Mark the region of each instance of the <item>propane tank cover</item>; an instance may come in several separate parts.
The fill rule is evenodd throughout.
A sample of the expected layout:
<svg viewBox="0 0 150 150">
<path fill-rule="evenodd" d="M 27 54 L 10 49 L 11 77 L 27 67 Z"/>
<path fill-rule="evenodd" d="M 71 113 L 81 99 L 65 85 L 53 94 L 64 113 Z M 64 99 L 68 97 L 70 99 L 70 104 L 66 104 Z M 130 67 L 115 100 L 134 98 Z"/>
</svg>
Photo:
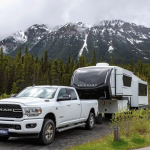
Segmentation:
<svg viewBox="0 0 150 150">
<path fill-rule="evenodd" d="M 109 64 L 107 63 L 97 63 L 96 66 L 109 66 Z"/>
</svg>

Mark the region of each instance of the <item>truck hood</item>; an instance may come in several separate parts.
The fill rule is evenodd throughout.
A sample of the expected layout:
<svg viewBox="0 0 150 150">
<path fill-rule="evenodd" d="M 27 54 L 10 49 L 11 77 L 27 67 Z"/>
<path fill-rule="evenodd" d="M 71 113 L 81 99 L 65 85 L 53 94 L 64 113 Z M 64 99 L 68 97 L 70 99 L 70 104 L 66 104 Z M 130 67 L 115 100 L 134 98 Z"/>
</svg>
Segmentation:
<svg viewBox="0 0 150 150">
<path fill-rule="evenodd" d="M 27 97 L 15 97 L 13 98 L 9 98 L 0 100 L 0 103 L 4 103 L 2 102 L 6 103 L 4 102 L 11 103 L 19 103 L 23 104 L 27 106 L 29 105 L 36 106 L 42 106 L 40 105 L 47 103 L 44 101 L 48 99 L 39 98 Z M 50 102 L 53 100 L 49 100 Z"/>
</svg>

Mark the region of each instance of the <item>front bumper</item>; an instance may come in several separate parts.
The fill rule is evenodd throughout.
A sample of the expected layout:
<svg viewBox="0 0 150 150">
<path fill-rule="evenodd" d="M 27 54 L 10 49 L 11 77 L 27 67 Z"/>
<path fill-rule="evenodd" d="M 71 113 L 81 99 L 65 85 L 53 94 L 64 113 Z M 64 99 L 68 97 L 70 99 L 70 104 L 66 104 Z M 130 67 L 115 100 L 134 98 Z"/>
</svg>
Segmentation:
<svg viewBox="0 0 150 150">
<path fill-rule="evenodd" d="M 11 124 L 16 125 L 20 125 L 21 127 L 21 129 L 17 130 L 19 129 L 11 129 L 13 128 L 9 129 L 11 128 L 5 128 L 3 129 L 8 129 L 8 131 L 10 134 L 11 136 L 11 133 L 15 133 L 19 135 L 20 134 L 33 134 L 40 133 L 40 132 L 42 128 L 43 123 L 43 119 L 34 119 L 30 120 L 25 120 L 18 122 L 20 121 L 0 121 L 0 125 L 13 125 Z M 36 127 L 32 128 L 27 128 L 26 125 L 28 124 L 36 124 Z"/>
</svg>

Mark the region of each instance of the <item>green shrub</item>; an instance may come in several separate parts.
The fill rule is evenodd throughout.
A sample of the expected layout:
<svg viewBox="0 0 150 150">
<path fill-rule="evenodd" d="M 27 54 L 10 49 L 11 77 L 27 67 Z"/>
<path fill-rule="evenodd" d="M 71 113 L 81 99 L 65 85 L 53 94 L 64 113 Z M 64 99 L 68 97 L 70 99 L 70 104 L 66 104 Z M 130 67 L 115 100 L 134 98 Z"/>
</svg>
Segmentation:
<svg viewBox="0 0 150 150">
<path fill-rule="evenodd" d="M 149 121 L 150 112 L 147 108 L 147 110 L 139 109 L 141 110 L 129 110 L 128 112 L 128 109 L 124 109 L 120 110 L 114 114 L 111 120 L 112 121 L 110 124 L 111 128 L 115 127 L 113 126 L 119 126 L 120 128 L 120 133 L 126 136 L 127 136 L 132 133 L 132 134 L 137 133 L 141 134 L 148 133 L 150 126 L 150 119 Z"/>
<path fill-rule="evenodd" d="M 0 99 L 9 98 L 10 96 L 11 95 L 7 95 L 5 92 L 4 94 L 0 96 Z"/>
</svg>

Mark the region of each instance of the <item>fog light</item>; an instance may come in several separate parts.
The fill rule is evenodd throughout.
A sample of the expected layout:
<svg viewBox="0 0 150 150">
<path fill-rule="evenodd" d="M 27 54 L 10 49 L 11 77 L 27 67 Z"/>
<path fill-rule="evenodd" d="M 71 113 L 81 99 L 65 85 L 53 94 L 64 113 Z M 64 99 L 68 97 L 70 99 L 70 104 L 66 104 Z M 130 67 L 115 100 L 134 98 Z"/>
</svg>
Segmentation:
<svg viewBox="0 0 150 150">
<path fill-rule="evenodd" d="M 17 130 L 21 130 L 21 126 L 19 125 L 15 125 L 15 129 Z"/>
<path fill-rule="evenodd" d="M 28 124 L 27 123 L 26 128 L 35 128 L 36 126 L 36 124 Z"/>
</svg>

